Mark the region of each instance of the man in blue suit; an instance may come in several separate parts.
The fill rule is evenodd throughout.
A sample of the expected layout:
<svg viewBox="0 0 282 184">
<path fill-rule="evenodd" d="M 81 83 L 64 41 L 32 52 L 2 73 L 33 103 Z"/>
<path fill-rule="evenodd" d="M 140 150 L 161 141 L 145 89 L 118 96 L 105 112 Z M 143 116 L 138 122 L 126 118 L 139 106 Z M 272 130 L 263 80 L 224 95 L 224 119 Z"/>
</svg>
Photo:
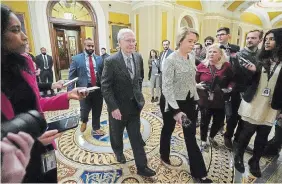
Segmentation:
<svg viewBox="0 0 282 184">
<path fill-rule="evenodd" d="M 91 38 L 87 38 L 84 42 L 84 52 L 72 57 L 72 62 L 70 66 L 69 75 L 69 81 L 77 77 L 79 78 L 76 83 L 76 87 L 89 87 L 96 86 L 101 87 L 101 76 L 103 68 L 102 63 L 102 57 L 94 55 L 94 42 Z M 80 114 L 82 123 L 80 129 L 83 133 L 86 129 L 86 127 L 90 110 L 92 110 L 92 126 L 94 135 L 104 135 L 104 132 L 100 128 L 100 119 L 103 103 L 103 99 L 100 88 L 89 94 L 86 98 L 80 101 Z M 72 90 L 74 87 L 74 83 L 68 87 L 68 90 Z"/>
</svg>

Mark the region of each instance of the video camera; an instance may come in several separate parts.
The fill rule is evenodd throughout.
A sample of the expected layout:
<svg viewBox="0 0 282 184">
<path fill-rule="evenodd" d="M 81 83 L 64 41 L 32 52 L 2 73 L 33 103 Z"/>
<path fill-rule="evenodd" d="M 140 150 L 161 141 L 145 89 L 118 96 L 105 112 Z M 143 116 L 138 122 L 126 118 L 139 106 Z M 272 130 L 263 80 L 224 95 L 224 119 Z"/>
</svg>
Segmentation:
<svg viewBox="0 0 282 184">
<path fill-rule="evenodd" d="M 21 131 L 30 134 L 33 138 L 37 138 L 39 137 L 46 131 L 47 127 L 47 123 L 43 116 L 37 111 L 35 110 L 31 110 L 26 113 L 22 113 L 16 116 L 11 120 L 6 121 L 1 123 L 1 140 L 5 137 L 6 137 L 8 133 L 14 133 L 16 134 Z"/>
</svg>

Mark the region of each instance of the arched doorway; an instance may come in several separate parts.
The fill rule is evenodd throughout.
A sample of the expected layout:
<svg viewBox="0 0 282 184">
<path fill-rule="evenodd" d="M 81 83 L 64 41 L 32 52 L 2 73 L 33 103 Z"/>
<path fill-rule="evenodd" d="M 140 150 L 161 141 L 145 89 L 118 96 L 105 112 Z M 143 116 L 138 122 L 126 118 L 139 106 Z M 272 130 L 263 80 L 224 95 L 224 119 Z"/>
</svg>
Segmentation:
<svg viewBox="0 0 282 184">
<path fill-rule="evenodd" d="M 186 15 L 187 16 L 185 16 L 181 19 L 180 26 L 181 27 L 186 27 L 193 28 L 193 23 L 190 17 Z"/>
<path fill-rule="evenodd" d="M 83 41 L 89 37 L 94 39 L 95 45 L 95 53 L 99 55 L 99 43 L 97 17 L 89 2 L 85 1 L 65 0 L 61 0 L 59 1 L 52 1 L 48 2 L 47 9 L 47 17 L 49 25 L 49 30 L 51 42 L 54 65 L 55 74 L 56 80 L 68 78 L 68 69 L 71 63 L 71 57 L 83 51 Z"/>
</svg>

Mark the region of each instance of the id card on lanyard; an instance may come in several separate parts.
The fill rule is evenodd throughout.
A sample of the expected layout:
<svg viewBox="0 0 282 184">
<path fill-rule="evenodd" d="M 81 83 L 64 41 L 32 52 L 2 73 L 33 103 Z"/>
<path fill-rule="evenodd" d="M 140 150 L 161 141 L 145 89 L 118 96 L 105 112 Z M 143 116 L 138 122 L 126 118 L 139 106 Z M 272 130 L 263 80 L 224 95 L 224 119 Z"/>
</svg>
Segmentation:
<svg viewBox="0 0 282 184">
<path fill-rule="evenodd" d="M 263 90 L 261 95 L 267 97 L 269 97 L 271 93 L 271 89 L 267 87 L 269 86 L 268 85 L 269 81 L 275 72 L 275 71 L 279 64 L 279 62 L 276 62 L 276 63 L 273 69 L 271 70 L 273 71 L 267 72 L 267 73 L 268 78 L 267 85 Z"/>
<path fill-rule="evenodd" d="M 55 169 L 57 166 L 55 151 L 56 150 L 52 150 L 50 151 L 49 151 L 41 155 L 42 169 L 44 173 L 46 173 L 51 170 Z"/>
</svg>

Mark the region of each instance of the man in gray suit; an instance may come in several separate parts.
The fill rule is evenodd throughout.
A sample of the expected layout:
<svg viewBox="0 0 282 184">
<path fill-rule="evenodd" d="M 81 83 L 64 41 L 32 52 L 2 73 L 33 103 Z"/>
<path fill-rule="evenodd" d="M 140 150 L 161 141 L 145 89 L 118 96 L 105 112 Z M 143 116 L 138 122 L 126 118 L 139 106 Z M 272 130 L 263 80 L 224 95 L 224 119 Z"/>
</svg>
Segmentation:
<svg viewBox="0 0 282 184">
<path fill-rule="evenodd" d="M 104 67 L 101 80 L 102 93 L 107 104 L 109 117 L 110 135 L 111 146 L 116 156 L 118 162 L 125 163 L 126 161 L 123 151 L 123 132 L 126 127 L 128 136 L 132 147 L 137 168 L 137 174 L 144 176 L 154 176 L 156 173 L 147 166 L 147 160 L 144 148 L 145 144 L 140 131 L 140 114 L 145 102 L 143 95 L 140 90 L 139 80 L 141 74 L 140 63 L 141 59 L 139 54 L 134 53 L 136 40 L 135 35 L 131 29 L 121 29 L 118 33 L 117 37 L 120 47 L 120 51 L 112 55 L 105 59 Z"/>
</svg>

